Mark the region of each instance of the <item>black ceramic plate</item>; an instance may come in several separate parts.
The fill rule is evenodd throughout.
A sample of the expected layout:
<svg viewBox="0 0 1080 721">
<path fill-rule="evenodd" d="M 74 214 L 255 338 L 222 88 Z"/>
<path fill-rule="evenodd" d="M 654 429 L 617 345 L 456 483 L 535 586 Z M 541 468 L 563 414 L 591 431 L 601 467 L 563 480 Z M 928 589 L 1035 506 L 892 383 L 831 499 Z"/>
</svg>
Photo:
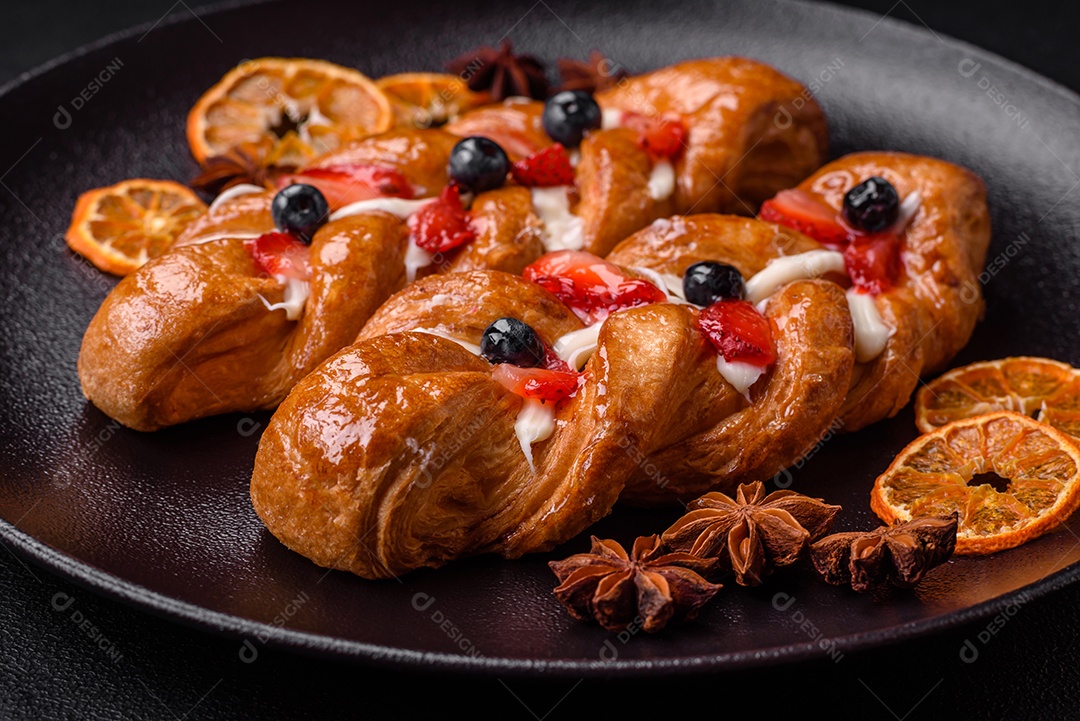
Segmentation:
<svg viewBox="0 0 1080 721">
<path fill-rule="evenodd" d="M 346 658 L 410 666 L 530 673 L 627 673 L 731 668 L 822 655 L 829 657 L 1006 612 L 1028 598 L 1072 582 L 1080 572 L 1079 522 L 1018 549 L 986 558 L 955 560 L 933 573 L 915 592 L 872 599 L 819 583 L 804 569 L 782 574 L 759 590 L 727 589 L 694 624 L 653 636 L 608 633 L 571 620 L 549 594 L 554 580 L 542 556 L 513 562 L 481 557 L 395 581 L 373 582 L 321 569 L 287 550 L 265 531 L 250 507 L 246 488 L 264 415 L 219 417 L 151 435 L 120 428 L 82 399 L 74 370 L 82 331 L 113 282 L 65 250 L 62 234 L 79 191 L 136 176 L 189 180 L 195 170 L 184 140 L 183 118 L 198 95 L 241 59 L 266 55 L 318 57 L 357 67 L 370 75 L 440 67 L 444 60 L 476 45 L 504 39 L 550 60 L 599 48 L 629 69 L 642 71 L 694 56 L 742 54 L 764 60 L 810 85 L 830 118 L 834 153 L 887 148 L 939 156 L 977 170 L 989 186 L 995 231 L 985 283 L 988 316 L 957 363 L 1024 353 L 1080 362 L 1077 300 L 1080 161 L 1080 103 L 1075 96 L 1006 61 L 908 24 L 829 7 L 774 2 L 690 3 L 623 2 L 616 11 L 565 2 L 420 3 L 407 0 L 367 8 L 344 1 L 247 5 L 194 18 L 183 14 L 85 49 L 7 87 L 0 97 L 6 132 L 0 156 L 0 278 L 0 533 L 7 548 L 110 596 L 191 624 L 236 635 L 240 657 L 251 659 L 266 642 Z M 873 527 L 867 496 L 872 480 L 915 434 L 911 411 L 855 435 L 827 439 L 805 464 L 772 481 L 843 505 L 842 530 Z M 619 509 L 593 531 L 625 541 L 666 527 L 672 514 Z M 558 557 L 587 547 L 581 537 L 559 549 Z"/>
</svg>

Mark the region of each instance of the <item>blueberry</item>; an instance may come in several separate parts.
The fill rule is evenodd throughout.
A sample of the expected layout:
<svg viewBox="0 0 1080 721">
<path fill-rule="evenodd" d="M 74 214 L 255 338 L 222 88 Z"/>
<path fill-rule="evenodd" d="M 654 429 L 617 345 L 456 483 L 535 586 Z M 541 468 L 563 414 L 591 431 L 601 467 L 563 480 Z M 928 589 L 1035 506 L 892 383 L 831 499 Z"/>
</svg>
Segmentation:
<svg viewBox="0 0 1080 721">
<path fill-rule="evenodd" d="M 502 186 L 510 169 L 510 161 L 504 150 L 494 141 L 482 136 L 473 136 L 462 139 L 451 150 L 448 171 L 450 178 L 464 189 L 477 193 L 495 189 Z"/>
<path fill-rule="evenodd" d="M 868 232 L 875 232 L 885 229 L 894 223 L 898 215 L 900 201 L 899 196 L 894 186 L 882 177 L 874 176 L 853 187 L 844 197 L 842 214 L 848 224 L 857 229 Z"/>
<path fill-rule="evenodd" d="M 590 93 L 578 90 L 568 90 L 556 94 L 547 100 L 542 115 L 542 123 L 545 131 L 551 138 L 567 147 L 575 147 L 580 144 L 586 131 L 601 128 L 601 109 Z"/>
<path fill-rule="evenodd" d="M 279 191 L 272 201 L 271 209 L 272 219 L 279 230 L 290 234 L 305 243 L 310 243 L 314 234 L 326 221 L 329 214 L 329 206 L 323 194 L 315 187 L 304 184 L 293 184 Z"/>
<path fill-rule="evenodd" d="M 744 281 L 740 272 L 732 266 L 720 262 L 703 261 L 691 265 L 687 270 L 683 279 L 684 294 L 687 301 L 700 306 L 708 306 L 722 299 L 744 299 L 746 290 Z"/>
<path fill-rule="evenodd" d="M 493 364 L 508 363 L 521 367 L 536 367 L 540 365 L 545 355 L 545 346 L 534 330 L 527 324 L 515 318 L 505 317 L 496 320 L 485 329 L 481 339 L 481 355 Z"/>
</svg>

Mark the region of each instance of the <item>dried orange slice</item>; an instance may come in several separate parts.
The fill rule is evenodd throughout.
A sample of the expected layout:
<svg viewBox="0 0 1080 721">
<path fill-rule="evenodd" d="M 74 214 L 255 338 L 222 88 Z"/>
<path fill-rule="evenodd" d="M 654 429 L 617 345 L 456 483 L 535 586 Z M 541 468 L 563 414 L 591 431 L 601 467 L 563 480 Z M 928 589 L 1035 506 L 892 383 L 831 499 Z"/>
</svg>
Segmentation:
<svg viewBox="0 0 1080 721">
<path fill-rule="evenodd" d="M 318 60 L 267 57 L 246 61 L 228 73 L 199 99 L 188 115 L 187 139 L 195 158 L 201 163 L 242 144 L 256 148 L 265 166 L 296 167 L 313 157 L 335 149 L 346 142 L 389 130 L 393 126 L 394 115 L 388 98 L 368 77 L 355 70 Z"/>
<path fill-rule="evenodd" d="M 1069 517 L 1080 504 L 1080 451 L 1069 436 L 1029 417 L 1009 411 L 1000 411 L 950 423 L 920 437 L 904 449 L 875 483 L 871 496 L 871 507 L 884 522 L 906 521 L 919 516 L 944 516 L 958 511 L 959 523 L 956 550 L 957 554 L 983 554 L 1017 546 L 1041 535 Z"/>
<path fill-rule="evenodd" d="M 176 182 L 133 178 L 111 186 L 87 191 L 79 196 L 66 237 L 67 244 L 101 270 L 118 275 L 127 275 L 149 260 L 163 254 L 187 226 L 206 211 L 207 207 L 192 190 Z"/>
<path fill-rule="evenodd" d="M 377 80 L 376 84 L 389 98 L 394 111 L 396 128 L 427 128 L 441 125 L 465 111 L 489 103 L 490 95 L 470 90 L 465 81 L 455 75 L 418 72 L 392 75 Z"/>
<path fill-rule="evenodd" d="M 1009 410 L 1031 416 L 1076 438 L 1080 438 L 1080 372 L 1068 365 L 1054 360 L 1032 357 L 1012 357 L 999 360 L 980 362 L 949 371 L 920 389 L 915 401 L 916 424 L 921 431 L 929 432 L 951 421 L 1000 410 Z"/>
</svg>

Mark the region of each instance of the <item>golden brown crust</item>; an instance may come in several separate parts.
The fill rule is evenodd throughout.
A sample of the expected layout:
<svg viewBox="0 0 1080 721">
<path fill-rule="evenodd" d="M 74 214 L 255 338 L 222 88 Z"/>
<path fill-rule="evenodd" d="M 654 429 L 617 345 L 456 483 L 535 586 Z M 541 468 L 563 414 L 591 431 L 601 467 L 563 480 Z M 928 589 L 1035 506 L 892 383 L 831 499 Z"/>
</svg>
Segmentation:
<svg viewBox="0 0 1080 721">
<path fill-rule="evenodd" d="M 532 446 L 536 470 L 530 469 L 513 431 L 522 400 L 491 379 L 491 366 L 447 340 L 419 332 L 376 336 L 345 349 L 297 385 L 275 414 L 261 440 L 251 484 L 252 501 L 263 522 L 283 543 L 323 566 L 347 570 L 367 578 L 383 578 L 421 567 L 436 567 L 460 556 L 493 551 L 510 558 L 549 549 L 581 532 L 611 509 L 634 463 L 624 446 L 639 443 L 656 419 L 655 403 L 642 397 L 641 387 L 655 388 L 651 396 L 663 398 L 665 335 L 685 335 L 685 325 L 656 323 L 660 336 L 634 353 L 610 328 L 601 331 L 598 350 L 586 369 L 590 379 L 558 414 L 552 437 Z M 668 316 L 686 312 L 674 305 L 635 310 Z"/>
<path fill-rule="evenodd" d="M 671 200 L 653 200 L 648 187 L 653 164 L 647 153 L 639 147 L 636 133 L 628 129 L 620 128 L 592 133 L 583 142 L 580 149 L 581 159 L 577 169 L 577 180 L 581 198 L 575 213 L 581 218 L 585 243 L 583 249 L 596 255 L 605 256 L 621 240 L 656 219 L 671 214 Z"/>
<path fill-rule="evenodd" d="M 846 191 L 871 176 L 882 176 L 895 186 L 901 199 L 918 190 L 922 199 L 919 211 L 903 236 L 902 276 L 896 287 L 878 296 L 877 305 L 886 323 L 895 330 L 882 356 L 857 368 L 841 417 L 845 430 L 856 430 L 898 412 L 908 402 L 920 376 L 940 371 L 966 345 L 984 309 L 979 275 L 983 268 L 990 237 L 990 224 L 984 183 L 969 170 L 942 160 L 894 152 L 866 152 L 846 156 L 823 167 L 799 186 L 839 211 Z"/>
<path fill-rule="evenodd" d="M 774 224 L 740 216 L 712 214 L 699 214 L 661 219 L 624 240 L 606 257 L 609 261 L 625 267 L 641 267 L 682 278 L 689 266 L 702 261 L 724 262 L 737 268 L 744 277 L 748 278 L 762 270 L 770 259 L 821 249 L 820 244 L 796 231 Z"/>
<path fill-rule="evenodd" d="M 476 233 L 476 238 L 456 252 L 449 253 L 442 264 L 437 258 L 433 270 L 440 272 L 459 272 L 483 269 L 494 269 L 512 273 L 521 273 L 527 265 L 541 256 L 545 251 L 542 239 L 542 224 L 533 210 L 529 189 L 518 186 L 509 186 L 477 195 L 470 210 L 471 224 Z"/>
<path fill-rule="evenodd" d="M 468 111 L 444 126 L 445 131 L 459 138 L 478 135 L 489 138 L 499 144 L 512 160 L 519 160 L 554 142 L 545 132 L 542 125 L 543 102 L 520 98 L 508 98 L 502 102 Z"/>
<path fill-rule="evenodd" d="M 268 311 L 259 295 L 271 304 L 283 300 L 283 284 L 260 273 L 241 239 L 224 239 L 177 248 L 123 279 L 106 298 L 84 334 L 78 365 L 84 395 L 111 417 L 134 429 L 149 430 L 219 413 L 274 408 L 296 381 L 329 355 L 352 340 L 374 309 L 403 282 L 403 270 L 396 274 L 389 269 L 401 267 L 406 239 L 402 223 L 386 213 L 373 213 L 329 223 L 316 233 L 311 248 L 310 294 L 301 319 L 290 322 L 283 311 Z"/>
<path fill-rule="evenodd" d="M 392 296 L 372 316 L 356 339 L 360 341 L 383 335 L 417 329 L 435 330 L 477 345 L 488 325 L 498 318 L 511 316 L 527 323 L 550 345 L 560 336 L 583 327 L 581 321 L 561 302 L 546 290 L 518 276 L 496 271 L 475 271 L 424 278 Z"/>
<path fill-rule="evenodd" d="M 715 212 L 753 214 L 760 203 L 781 189 L 795 185 L 823 163 L 827 152 L 827 129 L 823 112 L 804 86 L 763 63 L 740 57 L 722 57 L 688 61 L 628 79 L 596 96 L 602 107 L 638 113 L 651 117 L 671 113 L 683 118 L 689 132 L 685 151 L 675 164 L 677 183 L 671 211 L 680 214 Z"/>
<path fill-rule="evenodd" d="M 393 168 L 402 174 L 413 187 L 415 197 L 435 196 L 448 181 L 447 166 L 451 150 L 460 138 L 439 129 L 398 129 L 357 141 L 312 160 L 304 168 L 323 168 L 349 164 L 386 166 Z"/>
</svg>

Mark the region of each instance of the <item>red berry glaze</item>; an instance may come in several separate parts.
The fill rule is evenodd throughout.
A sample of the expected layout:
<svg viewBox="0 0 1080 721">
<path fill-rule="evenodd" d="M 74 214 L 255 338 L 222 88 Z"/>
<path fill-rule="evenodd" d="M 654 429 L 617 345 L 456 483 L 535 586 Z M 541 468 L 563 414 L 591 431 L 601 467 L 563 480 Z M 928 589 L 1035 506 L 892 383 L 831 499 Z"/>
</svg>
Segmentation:
<svg viewBox="0 0 1080 721">
<path fill-rule="evenodd" d="M 524 398 L 556 403 L 573 395 L 578 388 L 581 375 L 572 371 L 549 370 L 542 368 L 520 368 L 511 364 L 499 364 L 492 370 L 492 378 L 512 392 Z"/>
<path fill-rule="evenodd" d="M 280 275 L 301 280 L 308 280 L 311 274 L 310 261 L 310 246 L 285 233 L 277 232 L 270 232 L 253 239 L 246 240 L 245 245 L 257 265 L 270 275 Z"/>
<path fill-rule="evenodd" d="M 854 236 L 844 252 L 845 267 L 854 286 L 861 291 L 876 295 L 891 289 L 899 275 L 900 269 L 900 239 L 892 233 L 880 233 L 864 236 Z"/>
<path fill-rule="evenodd" d="M 631 277 L 618 266 L 584 251 L 563 250 L 546 254 L 525 268 L 522 275 L 526 279 L 539 285 L 552 293 L 573 310 L 582 321 L 589 325 L 601 321 L 611 313 L 620 309 L 666 301 L 667 295 L 647 280 Z"/>
<path fill-rule="evenodd" d="M 848 244 L 851 233 L 845 225 L 841 223 L 837 212 L 805 191 L 794 189 L 780 191 L 774 198 L 764 202 L 759 213 L 759 219 L 780 224 L 798 231 L 833 249 L 843 249 Z"/>
<path fill-rule="evenodd" d="M 639 136 L 638 143 L 653 159 L 668 158 L 673 158 L 680 154 L 684 147 L 688 133 L 685 125 L 678 117 L 654 117 L 632 112 L 624 112 L 622 118 L 622 125 L 638 132 Z"/>
<path fill-rule="evenodd" d="M 469 217 L 461 202 L 459 190 L 456 185 L 448 184 L 441 192 L 439 197 L 436 201 L 425 206 L 409 218 L 410 237 L 418 247 L 433 253 L 446 252 L 472 241 L 476 234 L 469 221 Z"/>
<path fill-rule="evenodd" d="M 761 367 L 767 367 L 775 361 L 775 351 L 770 323 L 753 305 L 743 300 L 725 299 L 703 309 L 698 318 L 698 327 L 726 361 L 747 363 Z"/>
<path fill-rule="evenodd" d="M 564 185 L 570 185 L 574 183 L 574 172 L 568 153 L 563 145 L 556 143 L 536 152 L 521 160 L 514 163 L 511 168 L 511 173 L 515 181 L 524 186 L 531 187 L 550 187 Z"/>
<path fill-rule="evenodd" d="M 355 164 L 330 166 L 323 168 L 315 168 L 283 176 L 278 182 L 279 189 L 295 183 L 302 183 L 314 186 L 323 194 L 333 211 L 355 202 L 383 197 L 396 197 L 410 199 L 414 197 L 414 190 L 405 177 L 396 169 L 384 166 Z"/>
</svg>

